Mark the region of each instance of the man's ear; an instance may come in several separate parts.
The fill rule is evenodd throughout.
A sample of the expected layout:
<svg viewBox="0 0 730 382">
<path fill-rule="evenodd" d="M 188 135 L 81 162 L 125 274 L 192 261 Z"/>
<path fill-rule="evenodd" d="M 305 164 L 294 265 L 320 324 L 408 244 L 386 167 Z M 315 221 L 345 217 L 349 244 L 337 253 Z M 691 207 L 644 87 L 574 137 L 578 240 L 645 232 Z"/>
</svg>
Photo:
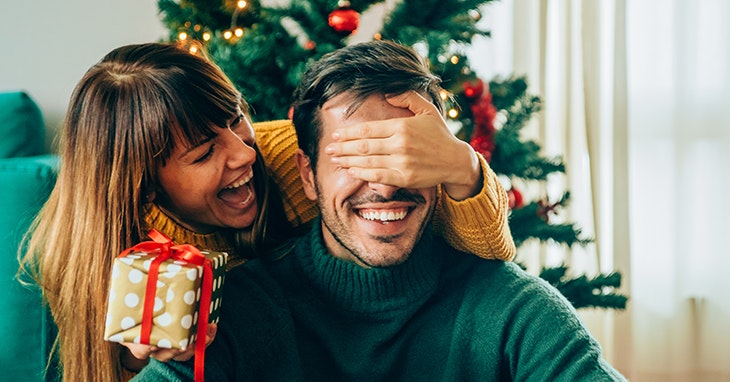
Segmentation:
<svg viewBox="0 0 730 382">
<path fill-rule="evenodd" d="M 295 153 L 295 158 L 299 171 L 303 186 L 304 193 L 310 200 L 317 201 L 317 196 L 315 182 L 315 178 L 314 173 L 311 167 L 311 162 L 309 158 L 301 149 L 297 149 Z"/>
</svg>

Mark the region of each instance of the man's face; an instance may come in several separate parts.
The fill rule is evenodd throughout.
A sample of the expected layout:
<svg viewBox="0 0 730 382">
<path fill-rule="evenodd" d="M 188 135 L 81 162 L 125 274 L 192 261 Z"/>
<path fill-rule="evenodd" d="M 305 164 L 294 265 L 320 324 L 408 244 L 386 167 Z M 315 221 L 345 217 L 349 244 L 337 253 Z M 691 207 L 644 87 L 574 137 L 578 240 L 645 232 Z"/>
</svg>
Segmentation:
<svg viewBox="0 0 730 382">
<path fill-rule="evenodd" d="M 323 236 L 327 248 L 331 254 L 366 267 L 383 267 L 399 264 L 406 260 L 431 218 L 435 204 L 436 188 L 416 189 L 405 189 L 383 184 L 362 181 L 351 177 L 345 169 L 333 164 L 326 154 L 321 154 L 317 163 L 316 176 L 311 168 L 309 160 L 299 150 L 297 158 L 306 193 L 309 198 L 317 201 L 321 211 Z M 332 134 L 336 128 L 369 121 L 408 117 L 413 115 L 409 110 L 395 107 L 389 104 L 381 94 L 368 97 L 358 110 L 348 117 L 345 112 L 352 101 L 347 92 L 324 103 L 321 112 L 322 135 L 319 145 L 320 153 L 324 153 L 324 149 L 332 140 Z"/>
</svg>

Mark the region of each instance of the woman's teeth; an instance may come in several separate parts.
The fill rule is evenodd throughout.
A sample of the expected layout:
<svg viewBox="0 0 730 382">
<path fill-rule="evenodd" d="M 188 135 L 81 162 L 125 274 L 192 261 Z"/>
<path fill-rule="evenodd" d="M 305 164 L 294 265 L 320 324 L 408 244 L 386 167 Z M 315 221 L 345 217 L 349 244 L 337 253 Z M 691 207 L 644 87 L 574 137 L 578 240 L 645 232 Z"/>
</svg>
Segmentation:
<svg viewBox="0 0 730 382">
<path fill-rule="evenodd" d="M 240 180 L 236 182 L 235 182 L 229 186 L 225 187 L 225 189 L 234 189 L 242 186 L 250 181 L 253 177 L 253 172 L 250 172 L 247 176 Z"/>
<path fill-rule="evenodd" d="M 390 211 L 388 212 L 384 211 L 380 212 L 374 211 L 361 211 L 360 216 L 365 219 L 371 221 L 378 220 L 386 222 L 389 221 L 393 221 L 400 220 L 404 219 L 407 214 L 407 211 L 396 212 Z"/>
</svg>

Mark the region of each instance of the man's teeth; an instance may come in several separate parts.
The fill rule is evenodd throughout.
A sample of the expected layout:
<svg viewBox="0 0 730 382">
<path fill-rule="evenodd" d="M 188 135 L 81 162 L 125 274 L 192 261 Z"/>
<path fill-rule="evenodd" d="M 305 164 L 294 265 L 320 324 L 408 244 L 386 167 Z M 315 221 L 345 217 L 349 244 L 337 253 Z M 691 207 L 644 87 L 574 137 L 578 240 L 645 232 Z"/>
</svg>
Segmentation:
<svg viewBox="0 0 730 382">
<path fill-rule="evenodd" d="M 387 212 L 368 211 L 366 212 L 361 212 L 360 214 L 364 219 L 374 221 L 374 220 L 387 221 L 393 221 L 400 220 L 404 219 L 407 213 L 406 211 L 398 212 L 391 212 L 393 211 Z"/>
<path fill-rule="evenodd" d="M 229 186 L 225 187 L 225 189 L 234 189 L 242 186 L 247 183 L 251 180 L 253 176 L 253 172 L 250 172 L 246 177 L 234 183 Z"/>
</svg>

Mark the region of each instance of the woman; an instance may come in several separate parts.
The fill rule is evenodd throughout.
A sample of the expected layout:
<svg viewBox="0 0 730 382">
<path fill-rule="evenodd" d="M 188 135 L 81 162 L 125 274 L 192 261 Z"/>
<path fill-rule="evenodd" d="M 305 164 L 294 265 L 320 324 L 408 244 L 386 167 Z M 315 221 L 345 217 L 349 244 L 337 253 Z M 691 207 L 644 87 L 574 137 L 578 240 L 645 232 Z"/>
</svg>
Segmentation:
<svg viewBox="0 0 730 382">
<path fill-rule="evenodd" d="M 55 188 L 29 232 L 23 267 L 33 272 L 42 288 L 59 330 L 57 348 L 65 381 L 117 381 L 129 379 L 136 367 L 130 354 L 119 344 L 102 341 L 112 260 L 123 250 L 145 239 L 150 227 L 169 235 L 177 243 L 189 243 L 205 249 L 230 252 L 234 265 L 271 249 L 317 215 L 316 207 L 304 197 L 291 153 L 297 147 L 290 121 L 261 124 L 257 138 L 247 115 L 248 109 L 239 92 L 221 70 L 205 58 L 167 44 L 130 45 L 113 50 L 85 74 L 73 92 L 60 137 L 61 164 Z M 448 163 L 417 180 L 409 176 L 396 185 L 407 187 L 414 181 L 435 185 L 448 173 L 466 172 L 478 182 L 466 188 L 479 190 L 477 197 L 458 202 L 444 194 L 440 214 L 452 231 L 444 236 L 456 246 L 486 257 L 511 259 L 515 249 L 506 223 L 507 205 L 505 193 L 482 158 L 478 158 L 475 175 L 456 159 L 451 169 Z M 332 149 L 333 160 L 358 162 L 351 143 L 361 139 L 373 143 L 372 137 L 355 134 L 343 130 L 343 142 Z M 418 105 L 409 107 L 416 115 L 389 127 L 404 131 L 409 123 L 432 124 L 432 132 L 443 132 L 443 120 L 423 114 Z M 392 164 L 399 174 L 412 174 L 418 162 L 412 159 Z M 470 158 L 475 154 L 453 139 L 440 144 Z M 378 170 L 352 166 L 365 180 Z M 374 125 L 362 131 L 381 131 L 383 126 Z M 410 136 L 416 145 L 424 145 L 423 138 Z M 395 100 L 409 106 L 410 100 Z"/>
</svg>

